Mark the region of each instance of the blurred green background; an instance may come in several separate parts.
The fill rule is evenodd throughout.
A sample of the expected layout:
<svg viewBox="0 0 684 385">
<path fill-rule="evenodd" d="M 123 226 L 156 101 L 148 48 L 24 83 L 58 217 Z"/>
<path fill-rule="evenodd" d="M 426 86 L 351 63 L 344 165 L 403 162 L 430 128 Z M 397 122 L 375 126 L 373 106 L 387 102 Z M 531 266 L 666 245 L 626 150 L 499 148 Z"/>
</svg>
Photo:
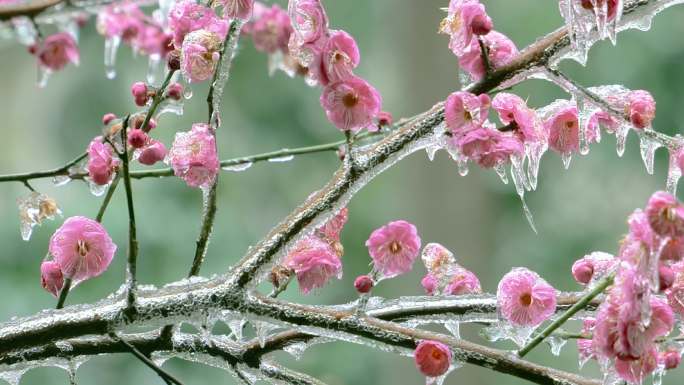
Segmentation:
<svg viewBox="0 0 684 385">
<path fill-rule="evenodd" d="M 578 290 L 569 273 L 572 261 L 593 250 L 615 252 L 619 238 L 626 230 L 625 218 L 635 207 L 642 207 L 651 193 L 664 188 L 667 158 L 664 150 L 658 151 L 655 176 L 647 175 L 640 159 L 636 137 L 631 135 L 623 159 L 615 155 L 614 137 L 606 135 L 587 157 L 576 157 L 567 171 L 553 152 L 544 155 L 538 190 L 526 196 L 540 233 L 536 235 L 528 226 L 513 188 L 502 184 L 494 173 L 473 168 L 467 177 L 459 177 L 455 164 L 443 152 L 431 163 L 423 151 L 411 156 L 364 188 L 351 203 L 349 221 L 344 231 L 344 278 L 309 297 L 300 296 L 294 284 L 281 298 L 309 303 L 332 304 L 354 300 L 353 278 L 368 271 L 369 258 L 363 243 L 371 231 L 388 221 L 401 218 L 415 223 L 424 242 L 440 242 L 456 253 L 460 263 L 478 274 L 486 291 L 494 292 L 499 278 L 514 266 L 530 266 L 560 290 Z M 0 42 L 0 111 L 3 139 L 0 143 L 0 174 L 53 168 L 75 157 L 100 130 L 100 117 L 108 111 L 123 115 L 135 109 L 128 91 L 131 82 L 143 80 L 147 62 L 123 47 L 118 58 L 119 75 L 114 82 L 104 78 L 102 37 L 96 34 L 92 22 L 82 31 L 81 64 L 54 75 L 45 89 L 37 89 L 35 60 L 16 42 Z M 385 108 L 399 118 L 421 113 L 459 87 L 457 61 L 447 48 L 447 37 L 435 34 L 448 0 L 326 0 L 332 28 L 346 29 L 357 39 L 363 58 L 357 72 L 381 90 Z M 341 139 L 341 134 L 328 123 L 318 103 L 319 91 L 281 73 L 268 77 L 266 58 L 244 40 L 235 61 L 223 105 L 223 126 L 218 134 L 222 159 L 281 148 L 318 144 Z M 339 162 L 333 153 L 301 156 L 286 164 L 262 163 L 242 173 L 223 172 L 220 183 L 218 219 L 202 274 L 222 273 L 300 202 L 325 183 Z M 622 83 L 629 88 L 650 90 L 659 104 L 654 129 L 670 134 L 679 133 L 684 83 L 684 7 L 671 8 L 656 18 L 651 32 L 629 31 L 620 35 L 617 48 L 606 41 L 593 47 L 587 67 L 565 62 L 563 68 L 585 86 Z M 140 245 L 139 274 L 141 282 L 158 285 L 184 277 L 192 259 L 201 208 L 201 193 L 176 178 L 134 181 Z M 55 300 L 39 286 L 39 268 L 49 237 L 62 221 L 49 221 L 35 231 L 30 243 L 20 239 L 16 199 L 28 193 L 20 183 L 0 184 L 0 292 L 0 321 L 54 306 Z M 355 345 L 340 343 L 311 347 L 299 362 L 282 353 L 281 361 L 332 384 L 420 384 L 423 380 L 409 359 Z M 521 47 L 562 24 L 556 1 L 542 0 L 489 1 L 484 1 L 498 31 L 506 33 Z M 70 296 L 68 303 L 92 302 L 119 288 L 124 274 L 127 219 L 123 194 L 118 191 L 103 222 L 121 249 L 105 275 L 82 284 Z M 162 380 L 129 355 L 93 358 L 77 372 L 78 384 L 158 384 Z M 56 188 L 46 179 L 33 186 L 57 199 L 65 215 L 95 215 L 101 199 L 93 197 L 82 182 Z M 185 116 L 164 115 L 154 133 L 169 146 L 174 133 L 206 118 L 205 85 L 194 88 L 195 96 L 186 103 Z M 187 384 L 235 383 L 228 374 L 210 367 L 173 360 L 165 366 Z M 518 384 L 524 381 L 467 365 L 451 374 L 446 384 Z M 535 108 L 567 95 L 549 83 L 531 80 L 513 89 Z M 411 274 L 380 284 L 375 294 L 390 297 L 423 293 L 418 283 L 425 269 L 418 263 Z M 576 348 L 570 342 L 559 358 L 551 356 L 546 345 L 536 350 L 530 360 L 577 372 Z M 50 368 L 33 370 L 23 377 L 22 384 L 67 384 L 66 372 Z M 666 377 L 665 384 L 682 383 L 681 369 Z M 478 343 L 484 343 L 469 326 L 464 334 Z M 595 362 L 583 369 L 585 375 L 598 375 Z"/>
</svg>

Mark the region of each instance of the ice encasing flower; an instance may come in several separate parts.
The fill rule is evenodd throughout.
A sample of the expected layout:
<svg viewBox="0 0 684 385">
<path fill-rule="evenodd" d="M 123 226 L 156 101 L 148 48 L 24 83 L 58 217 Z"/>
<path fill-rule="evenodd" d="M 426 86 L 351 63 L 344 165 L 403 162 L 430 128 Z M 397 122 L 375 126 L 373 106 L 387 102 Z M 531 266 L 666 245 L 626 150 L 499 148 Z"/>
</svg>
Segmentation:
<svg viewBox="0 0 684 385">
<path fill-rule="evenodd" d="M 49 250 L 55 261 L 60 267 L 64 277 L 72 279 L 76 283 L 98 276 L 106 270 L 111 262 L 117 247 L 101 224 L 88 218 L 80 216 L 69 217 L 50 239 Z"/>
<path fill-rule="evenodd" d="M 504 318 L 512 324 L 516 326 L 536 326 L 540 324 L 554 313 L 556 308 L 556 290 L 551 286 L 537 274 L 527 269 L 521 268 L 516 268 L 505 275 L 499 283 L 497 293 L 497 300 L 500 311 Z"/>
<path fill-rule="evenodd" d="M 163 161 L 167 154 L 167 150 L 164 144 L 159 141 L 152 139 L 147 144 L 139 153 L 137 159 L 141 164 L 148 165 L 153 165 L 159 161 Z"/>
<path fill-rule="evenodd" d="M 580 151 L 580 125 L 577 108 L 576 106 L 569 102 L 564 107 L 560 108 L 556 111 L 544 121 L 544 128 L 548 134 L 549 147 L 560 154 L 568 155 Z M 589 143 L 595 142 L 598 136 L 598 123 L 597 118 L 588 122 L 588 126 L 585 132 L 585 140 Z"/>
<path fill-rule="evenodd" d="M 451 349 L 446 345 L 438 341 L 424 340 L 419 342 L 414 352 L 414 359 L 416 366 L 423 375 L 430 377 L 437 377 L 446 373 L 451 365 L 452 357 Z"/>
<path fill-rule="evenodd" d="M 224 17 L 232 19 L 238 19 L 247 20 L 251 17 L 254 5 L 254 0 L 221 0 L 223 7 L 223 13 Z"/>
<path fill-rule="evenodd" d="M 574 262 L 572 269 L 572 275 L 578 283 L 585 285 L 589 284 L 597 276 L 602 276 L 612 268 L 619 262 L 613 255 L 602 252 L 593 252 Z"/>
<path fill-rule="evenodd" d="M 288 6 L 288 12 L 296 37 L 298 44 L 302 44 L 313 43 L 328 34 L 328 19 L 320 0 L 290 0 Z"/>
<path fill-rule="evenodd" d="M 665 236 L 674 238 L 684 236 L 684 206 L 670 193 L 662 191 L 658 191 L 653 194 L 649 200 L 645 212 L 649 223 L 654 232 L 661 236 Z"/>
<path fill-rule="evenodd" d="M 492 108 L 498 113 L 499 119 L 503 124 L 510 126 L 523 142 L 533 142 L 541 140 L 545 138 L 541 122 L 537 116 L 536 111 L 528 107 L 526 102 L 520 96 L 504 92 L 496 94 L 492 101 Z"/>
<path fill-rule="evenodd" d="M 353 69 L 357 67 L 360 61 L 360 55 L 358 47 L 353 37 L 343 30 L 331 31 L 330 36 L 323 47 L 321 54 L 321 70 L 326 79 L 320 83 L 325 84 L 340 81 L 353 77 Z"/>
<path fill-rule="evenodd" d="M 41 67 L 54 71 L 60 70 L 70 63 L 78 65 L 80 56 L 78 47 L 76 42 L 70 34 L 65 32 L 61 32 L 48 36 L 43 42 L 38 44 L 35 48 L 35 53 L 38 59 L 38 62 Z"/>
<path fill-rule="evenodd" d="M 338 255 L 332 247 L 326 242 L 314 236 L 310 236 L 300 240 L 286 258 L 284 266 L 295 272 L 300 289 L 304 294 L 308 294 L 314 289 L 323 287 L 332 277 L 341 278 L 342 272 L 342 264 Z"/>
<path fill-rule="evenodd" d="M 190 33 L 186 36 L 181 49 L 181 70 L 186 79 L 190 82 L 201 82 L 212 78 L 219 60 L 220 56 L 221 41 L 218 35 L 207 30 L 198 30 Z"/>
<path fill-rule="evenodd" d="M 179 49 L 182 47 L 185 36 L 191 32 L 202 29 L 216 34 L 221 41 L 226 36 L 228 29 L 228 21 L 218 17 L 212 9 L 203 5 L 195 3 L 193 0 L 181 0 L 175 4 L 169 13 L 169 26 L 173 33 L 173 39 L 175 47 Z"/>
<path fill-rule="evenodd" d="M 487 168 L 491 168 L 505 163 L 510 161 L 511 156 L 522 156 L 524 152 L 524 147 L 517 137 L 503 133 L 493 128 L 483 127 L 471 131 L 462 137 L 458 138 L 452 138 L 452 144 L 459 148 L 464 155 L 476 162 L 482 167 Z"/>
<path fill-rule="evenodd" d="M 410 271 L 418 255 L 421 244 L 421 240 L 414 225 L 404 220 L 393 221 L 373 231 L 366 243 L 369 253 L 373 260 L 375 270 L 381 273 L 386 277 L 392 277 Z"/>
<path fill-rule="evenodd" d="M 215 138 L 208 124 L 201 123 L 193 124 L 190 131 L 177 133 L 171 148 L 165 160 L 173 169 L 175 175 L 182 178 L 188 186 L 207 188 L 211 186 L 214 182 L 219 169 L 219 162 L 216 150 Z"/>
<path fill-rule="evenodd" d="M 642 90 L 635 90 L 637 91 L 632 91 L 627 94 L 627 99 L 626 112 L 635 128 L 642 129 L 650 127 L 652 122 L 655 117 L 656 109 L 656 102 L 649 92 Z"/>
<path fill-rule="evenodd" d="M 98 12 L 96 27 L 99 33 L 108 38 L 119 38 L 125 42 L 130 43 L 142 32 L 145 27 L 145 21 L 146 17 L 135 2 L 129 1 L 125 1 L 108 5 Z"/>
<path fill-rule="evenodd" d="M 449 282 L 445 289 L 445 295 L 460 295 L 481 293 L 482 291 L 479 279 L 477 277 L 474 273 L 462 267 L 458 266 L 451 273 Z"/>
<path fill-rule="evenodd" d="M 243 28 L 243 31 L 251 35 L 255 48 L 259 51 L 272 54 L 278 51 L 287 52 L 289 40 L 293 30 L 287 12 L 281 8 L 278 4 L 274 4 L 270 7 L 266 7 L 260 3 L 255 3 L 254 19 Z"/>
<path fill-rule="evenodd" d="M 363 79 L 356 77 L 351 77 L 344 80 L 332 83 L 325 87 L 320 98 L 321 106 L 325 109 L 328 119 L 339 129 L 343 131 L 350 131 L 354 132 L 372 125 L 374 119 L 380 111 L 382 102 L 382 98 L 376 89 Z"/>
<path fill-rule="evenodd" d="M 105 185 L 109 183 L 120 162 L 119 158 L 114 158 L 112 149 L 109 144 L 102 143 L 102 137 L 97 137 L 92 140 L 87 150 L 88 158 L 87 168 L 89 176 L 94 183 L 100 185 Z"/>
<path fill-rule="evenodd" d="M 36 225 L 40 226 L 45 219 L 54 219 L 57 215 L 61 215 L 61 211 L 58 206 L 56 200 L 46 195 L 33 191 L 26 197 L 17 199 L 17 205 L 19 210 L 20 222 L 20 232 L 24 240 L 29 240 L 33 229 Z"/>
</svg>

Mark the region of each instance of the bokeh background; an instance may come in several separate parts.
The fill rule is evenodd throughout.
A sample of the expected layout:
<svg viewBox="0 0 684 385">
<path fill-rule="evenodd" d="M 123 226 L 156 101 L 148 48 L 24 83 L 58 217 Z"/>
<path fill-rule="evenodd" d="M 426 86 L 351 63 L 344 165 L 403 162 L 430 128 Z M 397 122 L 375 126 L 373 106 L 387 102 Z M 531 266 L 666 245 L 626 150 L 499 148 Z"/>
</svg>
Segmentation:
<svg viewBox="0 0 684 385">
<path fill-rule="evenodd" d="M 543 159 L 538 190 L 526 196 L 540 233 L 536 235 L 527 224 L 513 186 L 502 184 L 494 172 L 473 168 L 467 177 L 459 177 L 455 164 L 442 152 L 431 163 L 423 152 L 412 155 L 365 187 L 349 205 L 350 217 L 342 237 L 345 248 L 343 279 L 308 297 L 300 296 L 294 283 L 281 298 L 309 303 L 332 304 L 354 300 L 353 278 L 368 271 L 369 257 L 363 243 L 373 229 L 400 217 L 416 224 L 424 242 L 440 242 L 455 252 L 460 263 L 478 274 L 486 291 L 494 292 L 499 278 L 514 266 L 529 266 L 561 290 L 578 290 L 569 272 L 572 261 L 595 249 L 614 253 L 631 210 L 644 205 L 651 192 L 664 188 L 667 162 L 665 151 L 657 152 L 655 176 L 647 175 L 640 159 L 636 137 L 631 135 L 623 159 L 616 156 L 613 136 L 604 135 L 604 142 L 593 146 L 589 155 L 575 158 L 567 172 L 556 155 L 548 152 Z M 118 58 L 118 77 L 113 81 L 104 78 L 102 37 L 96 34 L 92 22 L 82 31 L 81 64 L 54 75 L 45 89 L 36 88 L 36 64 L 25 48 L 12 41 L 0 42 L 0 174 L 53 168 L 75 157 L 100 130 L 100 117 L 108 111 L 123 115 L 135 109 L 129 93 L 130 83 L 144 79 L 147 61 L 122 48 Z M 385 108 L 397 118 L 421 113 L 459 87 L 457 61 L 447 48 L 447 37 L 436 33 L 447 0 L 326 0 L 332 27 L 348 30 L 358 41 L 363 57 L 357 72 L 381 90 Z M 266 57 L 243 40 L 223 102 L 223 126 L 218 135 L 222 159 L 281 148 L 318 144 L 341 139 L 341 134 L 328 123 L 318 102 L 319 91 L 281 73 L 268 77 Z M 220 182 L 218 218 L 202 275 L 222 273 L 275 224 L 327 180 L 339 162 L 333 152 L 298 157 L 287 163 L 261 163 L 242 173 L 223 172 Z M 654 129 L 670 134 L 680 132 L 684 86 L 684 7 L 675 7 L 658 16 L 650 32 L 630 31 L 621 34 L 616 48 L 606 41 L 594 46 L 587 67 L 567 62 L 562 67 L 584 85 L 617 84 L 650 90 L 659 105 Z M 139 276 L 143 283 L 158 285 L 184 277 L 190 264 L 199 227 L 202 194 L 176 178 L 134 181 L 140 245 Z M 16 199 L 29 193 L 20 183 L 0 184 L 0 293 L 0 321 L 54 306 L 55 300 L 39 286 L 39 266 L 49 238 L 62 220 L 50 221 L 36 229 L 30 243 L 20 239 Z M 409 359 L 354 345 L 340 343 L 314 346 L 297 362 L 283 352 L 279 360 L 332 384 L 420 384 L 423 380 Z M 556 1 L 542 0 L 489 1 L 484 1 L 497 29 L 508 34 L 521 48 L 562 24 Z M 117 289 L 123 280 L 127 228 L 124 195 L 118 190 L 103 222 L 121 248 L 109 270 L 101 277 L 84 283 L 71 293 L 68 303 L 92 302 Z M 78 384 L 156 384 L 162 381 L 130 355 L 95 357 L 78 369 Z M 94 216 L 102 198 L 94 198 L 82 182 L 55 188 L 48 179 L 34 182 L 35 188 L 58 199 L 65 216 L 78 215 Z M 175 132 L 188 129 L 193 122 L 206 120 L 206 85 L 193 88 L 195 96 L 186 103 L 184 116 L 163 115 L 155 134 L 169 145 Z M 188 384 L 235 383 L 228 373 L 209 367 L 171 359 L 165 366 Z M 467 365 L 451 374 L 446 384 L 517 384 L 525 381 Z M 418 263 L 411 274 L 380 284 L 375 294 L 390 297 L 421 294 L 419 283 L 425 269 Z M 535 107 L 568 96 L 548 82 L 529 81 L 513 89 Z M 556 359 L 544 345 L 529 356 L 530 360 L 577 372 L 576 348 L 571 342 Z M 21 385 L 69 383 L 65 371 L 43 367 L 25 374 Z M 681 384 L 684 373 L 681 369 L 666 377 L 665 384 Z M 468 326 L 463 334 L 479 343 L 486 343 Z M 594 362 L 581 371 L 587 375 L 598 375 Z"/>
</svg>

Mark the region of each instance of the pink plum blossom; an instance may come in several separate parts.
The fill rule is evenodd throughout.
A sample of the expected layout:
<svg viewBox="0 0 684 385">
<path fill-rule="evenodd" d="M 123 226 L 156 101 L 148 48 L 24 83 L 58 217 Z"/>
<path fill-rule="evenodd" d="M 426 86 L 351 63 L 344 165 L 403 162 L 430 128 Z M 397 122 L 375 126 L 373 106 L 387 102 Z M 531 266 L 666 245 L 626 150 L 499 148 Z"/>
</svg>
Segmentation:
<svg viewBox="0 0 684 385">
<path fill-rule="evenodd" d="M 477 45 L 476 35 L 486 35 L 492 30 L 493 26 L 491 19 L 487 14 L 484 6 L 477 0 L 451 0 L 449 5 L 447 17 L 440 23 L 440 32 L 446 34 L 450 35 L 449 47 L 456 56 L 462 56 L 466 50 L 470 48 L 474 41 Z"/>
<path fill-rule="evenodd" d="M 424 340 L 419 342 L 414 352 L 414 358 L 416 366 L 423 375 L 430 377 L 437 377 L 446 373 L 451 365 L 452 359 L 452 353 L 450 348 L 441 342 L 428 340 Z"/>
<path fill-rule="evenodd" d="M 606 10 L 607 8 L 607 21 L 610 21 L 614 19 L 617 13 L 618 7 L 618 0 L 581 0 L 581 4 L 584 9 L 590 10 L 593 12 L 595 9 L 595 7 L 603 7 L 607 1 Z"/>
<path fill-rule="evenodd" d="M 445 121 L 452 135 L 461 136 L 474 129 L 481 128 L 482 124 L 486 121 L 489 107 L 491 102 L 487 94 L 482 94 L 478 96 L 468 92 L 459 91 L 450 94 L 445 103 Z"/>
<path fill-rule="evenodd" d="M 44 261 L 41 265 L 40 269 L 41 271 L 41 285 L 43 288 L 54 296 L 57 297 L 61 291 L 64 283 L 64 278 L 59 264 L 54 261 Z"/>
<path fill-rule="evenodd" d="M 146 25 L 138 35 L 136 39 L 132 42 L 133 47 L 140 53 L 148 55 L 157 55 L 160 57 L 166 57 L 167 54 L 173 50 L 173 36 L 169 33 L 165 32 L 159 25 Z"/>
<path fill-rule="evenodd" d="M 493 68 L 496 69 L 510 63 L 513 58 L 518 54 L 517 46 L 506 36 L 496 31 L 492 31 L 482 38 L 489 50 L 489 60 Z M 484 62 L 482 60 L 479 44 L 477 39 L 473 39 L 470 47 L 464 54 L 459 57 L 459 64 L 461 68 L 471 75 L 472 79 L 479 80 L 484 77 L 486 70 Z"/>
<path fill-rule="evenodd" d="M 380 112 L 382 101 L 381 97 L 377 90 L 364 80 L 357 77 L 351 77 L 344 80 L 333 83 L 324 88 L 323 92 L 320 98 L 321 106 L 325 109 L 328 119 L 339 129 L 343 131 L 350 131 L 355 132 L 363 128 L 371 126 L 376 115 Z"/>
<path fill-rule="evenodd" d="M 427 295 L 435 295 L 438 287 L 438 281 L 433 274 L 429 273 L 425 275 L 421 281 L 421 285 L 424 289 Z"/>
<path fill-rule="evenodd" d="M 516 326 L 536 326 L 540 324 L 554 313 L 556 308 L 556 290 L 551 286 L 536 273 L 524 268 L 516 268 L 505 275 L 499 283 L 497 293 L 497 301 L 502 316 L 512 324 Z"/>
<path fill-rule="evenodd" d="M 98 14 L 96 25 L 98 32 L 108 38 L 119 38 L 128 43 L 132 42 L 145 27 L 145 16 L 136 3 L 131 1 L 125 1 L 111 4 L 102 9 Z"/>
<path fill-rule="evenodd" d="M 46 38 L 34 48 L 40 66 L 53 71 L 57 71 L 63 69 L 67 64 L 71 63 L 77 65 L 79 64 L 79 50 L 75 40 L 69 33 L 63 32 L 51 35 Z"/>
<path fill-rule="evenodd" d="M 50 239 L 49 250 L 55 261 L 60 267 L 64 277 L 72 279 L 76 283 L 98 276 L 106 270 L 111 262 L 117 247 L 101 224 L 88 218 L 80 216 L 69 217 Z"/>
<path fill-rule="evenodd" d="M 354 38 L 346 32 L 340 30 L 338 31 L 332 31 L 324 46 L 321 55 L 321 70 L 326 79 L 322 84 L 340 81 L 353 77 L 353 69 L 357 67 L 360 61 L 360 53 Z"/>
<path fill-rule="evenodd" d="M 548 134 L 549 147 L 560 154 L 567 155 L 580 152 L 580 125 L 577 108 L 568 102 L 568 105 L 556 111 L 544 121 L 544 128 Z M 585 140 L 589 143 L 595 142 L 597 138 L 597 127 L 596 122 L 592 125 L 590 120 L 589 128 L 585 132 Z"/>
<path fill-rule="evenodd" d="M 452 141 L 461 151 L 466 156 L 476 162 L 482 167 L 487 168 L 492 168 L 498 165 L 508 162 L 512 156 L 522 156 L 524 151 L 523 146 L 519 139 L 515 137 L 491 128 L 479 128 L 469 132 L 462 137 Z"/>
<path fill-rule="evenodd" d="M 211 129 L 207 124 L 198 123 L 193 125 L 190 131 L 177 133 L 171 148 L 166 158 L 166 163 L 171 165 L 175 175 L 182 178 L 188 186 L 206 188 L 210 187 L 214 182 L 219 169 L 219 162 L 216 150 L 215 138 Z"/>
<path fill-rule="evenodd" d="M 159 161 L 163 161 L 167 154 L 167 150 L 163 143 L 157 140 L 151 139 L 148 143 L 140 152 L 137 159 L 141 164 L 148 165 L 153 165 Z"/>
<path fill-rule="evenodd" d="M 223 13 L 224 17 L 231 19 L 238 19 L 247 20 L 251 17 L 254 5 L 254 0 L 221 0 L 223 7 Z"/>
<path fill-rule="evenodd" d="M 672 194 L 662 191 L 658 191 L 653 194 L 649 200 L 645 212 L 649 223 L 654 232 L 661 236 L 676 237 L 680 237 L 684 236 L 684 207 Z"/>
<path fill-rule="evenodd" d="M 342 264 L 338 255 L 330 245 L 317 237 L 312 236 L 300 240 L 286 258 L 284 266 L 295 272 L 300 289 L 304 294 L 308 294 L 314 289 L 322 287 L 333 277 L 341 278 L 342 272 Z"/>
<path fill-rule="evenodd" d="M 259 51 L 272 54 L 278 51 L 287 52 L 289 39 L 293 31 L 287 12 L 281 8 L 278 4 L 274 4 L 270 7 L 266 7 L 260 3 L 255 3 L 254 18 L 250 23 L 246 24 L 243 30 L 251 35 L 255 48 Z"/>
<path fill-rule="evenodd" d="M 619 358 L 615 360 L 615 369 L 620 378 L 631 384 L 641 384 L 644 378 L 651 373 L 657 368 L 657 361 L 658 357 L 656 348 L 653 347 L 646 351 L 642 357 L 636 360 L 624 360 Z"/>
<path fill-rule="evenodd" d="M 345 225 L 348 219 L 348 208 L 343 208 L 322 226 L 318 228 L 316 232 L 319 237 L 325 239 L 335 241 L 339 241 L 341 232 Z"/>
<path fill-rule="evenodd" d="M 211 8 L 196 3 L 192 0 L 181 0 L 176 3 L 169 13 L 169 25 L 173 33 L 173 41 L 176 48 L 181 49 L 186 35 L 194 31 L 203 30 L 214 33 L 220 41 L 226 36 L 228 29 L 228 23 L 226 20 L 219 18 Z"/>
<path fill-rule="evenodd" d="M 496 95 L 492 101 L 492 107 L 498 114 L 500 121 L 504 124 L 510 126 L 523 142 L 533 142 L 541 140 L 545 137 L 540 120 L 537 116 L 536 111 L 528 107 L 526 102 L 519 96 L 505 92 L 501 92 Z"/>
<path fill-rule="evenodd" d="M 220 57 L 220 53 L 221 41 L 219 36 L 207 30 L 198 30 L 188 34 L 185 39 L 182 46 L 180 67 L 183 74 L 189 82 L 200 82 L 208 80 L 213 76 Z"/>
<path fill-rule="evenodd" d="M 572 274 L 577 282 L 584 285 L 588 284 L 595 279 L 596 275 L 602 276 L 615 266 L 618 262 L 618 260 L 608 253 L 599 252 L 595 252 L 585 256 L 574 263 L 572 267 Z"/>
<path fill-rule="evenodd" d="M 120 162 L 119 158 L 114 158 L 112 149 L 109 144 L 102 143 L 102 137 L 96 137 L 90 143 L 87 151 L 88 155 L 88 159 L 87 168 L 89 176 L 94 183 L 100 185 L 105 185 L 109 183 Z"/>
<path fill-rule="evenodd" d="M 414 225 L 404 220 L 393 221 L 373 231 L 366 243 L 369 253 L 373 260 L 375 270 L 381 273 L 386 277 L 391 277 L 405 273 L 411 270 L 414 262 L 418 256 L 421 244 L 421 240 Z"/>
<path fill-rule="evenodd" d="M 128 133 L 127 138 L 128 145 L 136 149 L 144 147 L 149 139 L 149 136 L 143 131 L 139 129 L 133 129 Z"/>
</svg>

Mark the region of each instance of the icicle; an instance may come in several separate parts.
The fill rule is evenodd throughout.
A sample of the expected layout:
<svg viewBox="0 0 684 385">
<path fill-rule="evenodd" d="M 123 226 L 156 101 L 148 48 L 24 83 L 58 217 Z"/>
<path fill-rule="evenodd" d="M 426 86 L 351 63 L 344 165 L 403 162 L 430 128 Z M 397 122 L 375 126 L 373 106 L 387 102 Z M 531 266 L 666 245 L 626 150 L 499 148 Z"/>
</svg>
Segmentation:
<svg viewBox="0 0 684 385">
<path fill-rule="evenodd" d="M 669 151 L 670 153 L 668 171 L 666 185 L 666 190 L 671 194 L 676 196 L 677 186 L 679 179 L 681 178 L 682 172 L 678 164 L 677 158 L 678 148 L 670 148 Z"/>
<path fill-rule="evenodd" d="M 457 321 L 447 321 L 444 323 L 444 327 L 455 337 L 460 339 L 460 323 Z"/>
<path fill-rule="evenodd" d="M 235 164 L 237 165 L 226 166 L 222 167 L 223 170 L 228 171 L 237 172 L 241 172 L 246 170 L 250 168 L 254 164 L 251 162 L 244 162 L 246 163 Z"/>
<path fill-rule="evenodd" d="M 183 95 L 185 99 L 189 99 L 192 98 L 193 94 L 192 88 L 190 83 L 186 83 L 185 85 L 184 83 L 184 88 Z"/>
<path fill-rule="evenodd" d="M 654 159 L 655 153 L 658 148 L 662 147 L 662 144 L 641 134 L 640 141 L 640 150 L 641 156 L 645 166 L 648 173 L 652 175 L 654 171 Z"/>
<path fill-rule="evenodd" d="M 463 70 L 460 70 L 458 75 L 461 88 L 461 89 L 465 89 L 466 87 L 467 86 L 473 82 L 473 80 L 469 73 Z"/>
<path fill-rule="evenodd" d="M 579 141 L 579 150 L 580 154 L 584 155 L 588 154 L 589 150 L 587 134 L 587 128 L 589 120 L 590 115 L 588 112 L 587 114 L 584 98 L 578 95 L 573 95 L 575 96 L 578 113 L 578 119 L 579 127 L 578 131 Z"/>
<path fill-rule="evenodd" d="M 562 153 L 561 156 L 564 168 L 567 170 L 569 167 L 571 163 L 572 158 L 572 154 L 570 153 Z"/>
<path fill-rule="evenodd" d="M 622 17 L 623 9 L 623 0 L 616 0 L 616 14 L 614 18 L 608 26 L 607 30 L 608 36 L 612 44 L 616 46 L 617 39 L 618 25 Z"/>
<path fill-rule="evenodd" d="M 278 163 L 288 162 L 294 159 L 294 155 L 286 155 L 284 156 L 272 158 L 269 158 L 267 162 Z M 288 151 L 288 149 L 283 149 L 284 151 Z"/>
<path fill-rule="evenodd" d="M 661 365 L 660 364 L 652 374 L 652 381 L 653 385 L 662 385 L 663 378 L 665 373 L 665 367 Z"/>
<path fill-rule="evenodd" d="M 115 65 L 117 52 L 122 39 L 119 36 L 109 37 L 110 38 L 105 39 L 104 54 L 104 58 L 105 74 L 108 79 L 114 79 L 116 76 L 116 70 Z"/>
<path fill-rule="evenodd" d="M 11 22 L 14 27 L 16 38 L 19 43 L 26 46 L 30 46 L 36 43 L 38 35 L 34 25 L 29 17 L 16 17 L 11 19 Z"/>
<path fill-rule="evenodd" d="M 166 27 L 168 23 L 168 17 L 167 17 L 170 11 L 173 7 L 176 2 L 175 0 L 158 0 L 159 16 L 159 21 L 162 26 Z"/>
<path fill-rule="evenodd" d="M 243 330 L 246 323 L 246 320 L 242 319 L 234 319 L 226 322 L 226 323 L 230 329 L 233 336 L 237 341 L 242 341 L 243 337 Z"/>
<path fill-rule="evenodd" d="M 550 345 L 551 349 L 551 353 L 555 356 L 559 356 L 561 351 L 563 347 L 567 342 L 567 339 L 562 338 L 552 335 L 548 337 L 547 336 L 546 342 Z"/>
<path fill-rule="evenodd" d="M 425 148 L 427 155 L 427 156 L 430 161 L 434 161 L 436 153 L 441 149 L 441 147 L 437 145 L 431 145 L 433 146 L 428 146 Z"/>
<path fill-rule="evenodd" d="M 164 66 L 160 65 L 162 62 L 160 54 L 153 54 L 149 56 L 148 62 L 148 66 L 146 76 L 147 83 L 153 85 L 161 85 L 158 83 L 161 78 L 160 74 L 164 71 Z"/>
<path fill-rule="evenodd" d="M 287 345 L 282 349 L 286 352 L 293 356 L 296 360 L 300 360 L 308 346 L 307 343 L 303 342 L 298 342 L 296 343 Z"/>
<path fill-rule="evenodd" d="M 172 113 L 178 116 L 183 115 L 184 110 L 182 101 L 178 101 L 168 98 L 162 102 L 159 106 L 155 118 L 158 119 L 162 115 L 168 113 Z"/>
<path fill-rule="evenodd" d="M 524 213 L 528 222 L 535 234 L 538 234 L 538 232 L 535 225 L 533 215 L 526 203 L 524 197 L 525 196 L 520 196 Z"/>
<path fill-rule="evenodd" d="M 460 175 L 464 177 L 468 175 L 469 170 L 468 168 L 467 159 L 463 158 L 461 158 L 457 160 L 456 161 L 459 174 Z"/>
<path fill-rule="evenodd" d="M 462 366 L 461 364 L 457 362 L 457 363 L 451 365 L 447 371 L 447 372 L 440 376 L 436 377 L 426 377 L 426 381 L 425 384 L 428 385 L 442 385 L 446 379 L 449 374 L 454 370 Z"/>
<path fill-rule="evenodd" d="M 40 65 L 38 67 L 37 86 L 40 88 L 44 88 L 47 86 L 49 78 L 52 73 L 52 71 L 48 68 L 47 68 Z"/>
<path fill-rule="evenodd" d="M 45 219 L 54 219 L 57 215 L 61 215 L 61 211 L 58 206 L 56 201 L 48 196 L 34 191 L 30 193 L 27 197 L 17 199 L 17 205 L 19 210 L 20 222 L 20 230 L 23 241 L 28 241 L 35 226 L 40 226 Z"/>
<path fill-rule="evenodd" d="M 528 160 L 527 167 L 527 178 L 530 184 L 531 190 L 536 190 L 537 186 L 539 169 L 540 165 L 541 158 L 548 148 L 548 143 L 545 141 L 541 142 L 527 143 L 526 142 L 525 147 L 526 156 Z"/>
<path fill-rule="evenodd" d="M 625 150 L 625 146 L 627 137 L 630 130 L 630 125 L 623 122 L 619 124 L 619 127 L 615 130 L 616 140 L 616 150 L 619 157 L 623 156 Z"/>
<path fill-rule="evenodd" d="M 508 180 L 505 167 L 503 163 L 498 163 L 494 168 L 495 171 L 500 178 L 501 180 L 504 184 L 508 184 Z"/>
<path fill-rule="evenodd" d="M 87 178 L 85 179 L 88 181 L 89 187 L 91 194 L 92 194 L 97 197 L 102 196 L 106 191 L 109 185 L 109 184 L 104 185 L 100 185 L 93 182 Z"/>
<path fill-rule="evenodd" d="M 518 195 L 523 196 L 525 192 L 527 185 L 524 171 L 523 170 L 523 159 L 516 156 L 511 156 L 511 165 L 510 170 L 513 181 L 516 191 Z"/>
</svg>

